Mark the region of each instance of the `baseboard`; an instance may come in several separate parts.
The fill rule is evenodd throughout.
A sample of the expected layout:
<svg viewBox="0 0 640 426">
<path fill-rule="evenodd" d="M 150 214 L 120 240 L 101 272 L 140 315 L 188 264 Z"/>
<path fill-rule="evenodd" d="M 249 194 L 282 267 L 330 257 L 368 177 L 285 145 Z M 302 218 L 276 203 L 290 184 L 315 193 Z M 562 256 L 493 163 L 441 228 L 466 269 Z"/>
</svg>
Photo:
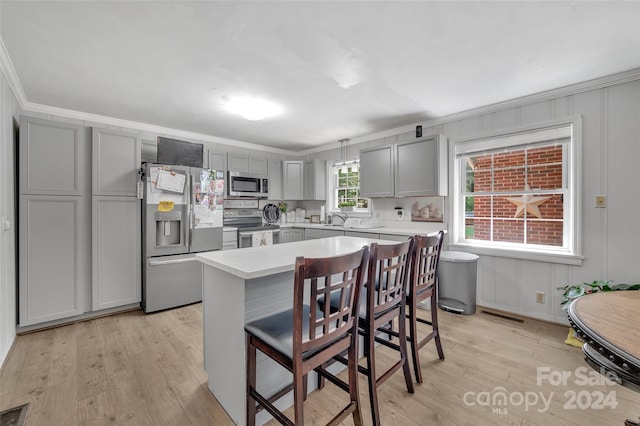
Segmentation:
<svg viewBox="0 0 640 426">
<path fill-rule="evenodd" d="M 519 314 L 490 307 L 483 306 L 481 305 L 477 305 L 477 311 L 483 311 L 506 319 L 520 322 L 529 321 L 536 321 L 560 326 L 567 327 L 567 324 L 562 323 L 538 318 Z"/>
<path fill-rule="evenodd" d="M 76 323 L 84 322 L 95 319 L 143 309 L 137 304 L 133 306 L 122 308 L 114 308 L 94 313 L 83 314 L 82 316 L 59 320 L 52 322 L 42 324 L 38 324 L 24 327 L 18 327 L 16 331 L 16 335 L 24 335 L 32 333 L 56 328 Z"/>
</svg>

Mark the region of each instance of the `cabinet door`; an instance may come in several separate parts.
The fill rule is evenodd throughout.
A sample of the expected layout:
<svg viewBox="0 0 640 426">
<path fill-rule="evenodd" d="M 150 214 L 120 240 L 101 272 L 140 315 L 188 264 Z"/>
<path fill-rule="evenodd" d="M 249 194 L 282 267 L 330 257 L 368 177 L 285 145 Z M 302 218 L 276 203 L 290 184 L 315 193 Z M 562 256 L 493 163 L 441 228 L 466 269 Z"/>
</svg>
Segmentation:
<svg viewBox="0 0 640 426">
<path fill-rule="evenodd" d="M 443 177 L 442 170 L 447 168 L 446 143 L 441 142 L 445 139 L 439 135 L 435 135 L 428 138 L 409 141 L 396 144 L 395 149 L 396 162 L 395 171 L 395 196 L 447 196 L 446 173 Z M 442 157 L 443 151 L 445 155 Z"/>
<path fill-rule="evenodd" d="M 291 229 L 282 229 L 281 227 L 280 233 L 281 243 L 288 243 L 294 241 L 292 240 L 293 230 Z"/>
<path fill-rule="evenodd" d="M 291 241 L 301 241 L 305 239 L 305 230 L 303 229 L 296 228 L 292 229 L 292 234 Z"/>
<path fill-rule="evenodd" d="M 83 195 L 88 188 L 86 170 L 90 166 L 86 163 L 85 154 L 85 135 L 87 129 L 77 125 L 23 116 L 20 121 L 19 172 L 19 186 L 20 194 L 43 195 Z"/>
<path fill-rule="evenodd" d="M 64 196 L 45 196 L 21 195 L 19 201 L 20 219 L 19 228 L 19 326 L 26 326 L 83 314 L 83 287 L 87 281 L 85 263 L 85 254 L 90 250 L 85 239 L 84 201 L 82 197 Z"/>
<path fill-rule="evenodd" d="M 132 197 L 102 197 L 93 197 L 92 214 L 92 302 L 94 311 L 141 302 L 141 294 L 140 200 Z"/>
<path fill-rule="evenodd" d="M 233 171 L 245 172 L 249 172 L 249 156 L 243 155 L 228 153 L 227 156 L 227 162 L 228 170 Z"/>
<path fill-rule="evenodd" d="M 304 168 L 304 200 L 326 200 L 326 164 L 324 160 L 315 159 L 313 160 L 305 161 Z"/>
<path fill-rule="evenodd" d="M 107 129 L 93 128 L 92 133 L 92 181 L 93 195 L 136 196 L 139 177 L 138 171 L 141 166 L 141 139 L 138 135 Z"/>
<path fill-rule="evenodd" d="M 338 236 L 344 236 L 345 232 L 341 230 L 329 230 L 310 228 L 305 228 L 304 233 L 305 239 L 309 239 L 328 238 Z"/>
<path fill-rule="evenodd" d="M 261 158 L 249 157 L 249 172 L 258 174 L 262 174 L 267 175 L 268 173 L 268 160 L 265 158 Z"/>
<path fill-rule="evenodd" d="M 385 146 L 367 149 L 360 151 L 360 188 L 362 197 L 394 197 L 394 164 L 393 145 Z"/>
<path fill-rule="evenodd" d="M 281 161 L 277 160 L 271 160 L 268 167 L 269 185 L 269 200 L 282 200 L 282 175 L 283 171 L 282 168 Z"/>
<path fill-rule="evenodd" d="M 208 168 L 213 170 L 220 171 L 227 171 L 227 153 L 209 151 L 208 156 Z"/>
<path fill-rule="evenodd" d="M 304 165 L 303 161 L 283 161 L 283 200 L 302 200 L 304 195 L 304 187 L 303 183 L 304 175 Z"/>
<path fill-rule="evenodd" d="M 378 239 L 380 238 L 380 235 L 376 233 L 363 232 L 355 231 L 344 231 L 344 235 L 346 236 L 350 236 L 363 238 Z"/>
</svg>

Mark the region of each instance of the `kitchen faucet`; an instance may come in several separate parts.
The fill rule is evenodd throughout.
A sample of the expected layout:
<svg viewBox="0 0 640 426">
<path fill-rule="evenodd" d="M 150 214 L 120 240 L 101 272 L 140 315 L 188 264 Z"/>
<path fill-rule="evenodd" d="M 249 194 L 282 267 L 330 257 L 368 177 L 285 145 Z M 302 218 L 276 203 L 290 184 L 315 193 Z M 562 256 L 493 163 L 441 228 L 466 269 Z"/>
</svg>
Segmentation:
<svg viewBox="0 0 640 426">
<path fill-rule="evenodd" d="M 348 218 L 348 216 L 347 214 L 333 213 L 332 216 L 334 217 L 338 217 L 343 221 L 343 225 L 345 223 Z M 335 225 L 335 222 L 334 223 Z"/>
</svg>

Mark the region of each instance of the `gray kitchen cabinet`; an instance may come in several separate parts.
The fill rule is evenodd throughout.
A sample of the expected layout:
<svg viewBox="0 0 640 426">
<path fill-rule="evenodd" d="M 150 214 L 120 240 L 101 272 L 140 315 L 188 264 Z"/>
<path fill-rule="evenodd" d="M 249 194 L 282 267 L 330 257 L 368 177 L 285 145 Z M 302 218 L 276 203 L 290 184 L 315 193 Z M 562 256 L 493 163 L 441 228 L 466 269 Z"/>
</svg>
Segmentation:
<svg viewBox="0 0 640 426">
<path fill-rule="evenodd" d="M 360 180 L 361 196 L 370 198 L 383 197 L 433 196 L 446 196 L 448 192 L 447 178 L 448 162 L 448 155 L 446 138 L 441 135 L 433 135 L 380 147 L 365 149 L 360 152 Z"/>
<path fill-rule="evenodd" d="M 141 166 L 141 139 L 138 135 L 124 132 L 93 127 L 92 132 L 92 195 L 121 196 L 136 197 L 139 178 L 138 170 Z"/>
<path fill-rule="evenodd" d="M 378 233 L 374 233 L 357 231 L 344 231 L 344 235 L 346 236 L 350 236 L 364 238 L 379 239 L 380 235 Z"/>
<path fill-rule="evenodd" d="M 448 168 L 448 154 L 446 138 L 440 134 L 395 144 L 395 196 L 399 197 L 412 196 L 448 196 L 447 174 Z"/>
<path fill-rule="evenodd" d="M 303 198 L 306 200 L 326 200 L 326 160 L 315 159 L 313 160 L 308 160 L 304 162 L 304 180 Z"/>
<path fill-rule="evenodd" d="M 282 193 L 283 180 L 282 176 L 283 172 L 281 162 L 280 160 L 270 160 L 268 166 L 269 188 L 269 194 L 268 199 L 277 201 L 278 200 L 283 200 Z"/>
<path fill-rule="evenodd" d="M 304 231 L 305 240 L 322 238 L 326 238 L 338 236 L 344 236 L 345 234 L 343 230 L 328 230 L 324 229 L 306 228 Z"/>
<path fill-rule="evenodd" d="M 360 186 L 361 196 L 370 198 L 383 197 L 394 197 L 394 183 L 393 179 L 394 173 L 394 152 L 393 145 L 365 149 L 360 151 Z"/>
<path fill-rule="evenodd" d="M 19 194 L 42 195 L 84 195 L 87 189 L 89 165 L 85 162 L 87 129 L 76 125 L 31 117 L 24 116 L 20 117 L 19 169 Z"/>
<path fill-rule="evenodd" d="M 237 248 L 237 228 L 232 228 L 228 229 L 224 228 L 223 231 L 223 243 L 222 250 L 229 250 Z"/>
<path fill-rule="evenodd" d="M 227 153 L 210 151 L 208 153 L 208 163 L 207 167 L 212 170 L 221 171 L 227 171 Z M 225 178 L 226 180 L 226 175 Z"/>
<path fill-rule="evenodd" d="M 227 164 L 228 170 L 232 171 L 247 172 L 266 175 L 268 172 L 268 163 L 266 158 L 251 157 L 246 155 L 229 153 L 227 156 Z"/>
<path fill-rule="evenodd" d="M 305 230 L 301 228 L 281 228 L 280 233 L 281 243 L 286 243 L 290 242 L 301 241 L 305 239 Z"/>
<path fill-rule="evenodd" d="M 76 316 L 84 313 L 84 299 L 85 285 L 90 281 L 87 255 L 91 250 L 86 228 L 86 199 L 78 196 L 19 195 L 19 274 L 20 280 L 18 293 L 19 299 L 19 325 L 22 327 Z"/>
<path fill-rule="evenodd" d="M 282 195 L 284 200 L 302 200 L 304 197 L 304 162 L 296 160 L 294 161 L 283 161 L 283 193 Z"/>
<path fill-rule="evenodd" d="M 249 157 L 249 172 L 259 174 L 264 174 L 264 175 L 268 174 L 268 161 L 266 157 L 263 158 Z"/>
<path fill-rule="evenodd" d="M 93 311 L 141 302 L 141 283 L 140 200 L 134 197 L 100 196 L 92 198 L 92 307 Z"/>
</svg>

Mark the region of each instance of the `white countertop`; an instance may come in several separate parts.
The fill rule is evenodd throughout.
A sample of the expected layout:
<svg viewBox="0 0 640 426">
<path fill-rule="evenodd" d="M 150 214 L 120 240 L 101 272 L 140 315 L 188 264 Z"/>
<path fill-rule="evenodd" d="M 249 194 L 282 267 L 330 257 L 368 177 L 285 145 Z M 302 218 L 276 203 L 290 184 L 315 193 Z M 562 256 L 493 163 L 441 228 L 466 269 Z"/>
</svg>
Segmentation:
<svg viewBox="0 0 640 426">
<path fill-rule="evenodd" d="M 434 234 L 442 230 L 447 234 L 447 224 L 440 222 L 430 222 L 408 225 L 403 225 L 387 222 L 381 227 L 368 228 L 364 227 L 347 227 L 321 224 L 301 223 L 292 223 L 280 224 L 280 228 L 294 228 L 317 229 L 359 232 L 378 234 L 388 234 L 412 236 L 418 234 L 423 235 Z"/>
<path fill-rule="evenodd" d="M 294 270 L 296 256 L 315 257 L 326 257 L 340 255 L 354 252 L 366 245 L 376 242 L 382 244 L 393 244 L 398 242 L 383 240 L 354 237 L 339 236 L 335 237 L 309 240 L 267 246 L 245 248 L 236 250 L 204 252 L 196 254 L 195 258 L 204 264 L 224 271 L 246 280 L 263 277 Z"/>
</svg>

